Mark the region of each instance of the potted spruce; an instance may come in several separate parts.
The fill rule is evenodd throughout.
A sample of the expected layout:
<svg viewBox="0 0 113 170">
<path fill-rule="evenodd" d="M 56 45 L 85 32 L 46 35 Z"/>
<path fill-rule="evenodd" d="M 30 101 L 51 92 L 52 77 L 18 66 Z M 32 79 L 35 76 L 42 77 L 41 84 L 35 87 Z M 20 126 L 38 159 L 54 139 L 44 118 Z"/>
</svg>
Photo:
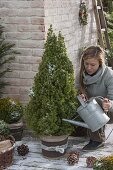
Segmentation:
<svg viewBox="0 0 113 170">
<path fill-rule="evenodd" d="M 32 88 L 32 93 L 30 96 L 30 100 L 26 108 L 25 114 L 26 120 L 29 126 L 35 133 L 37 135 L 41 137 L 42 145 L 42 151 L 43 155 L 49 157 L 54 157 L 61 156 L 66 153 L 67 142 L 67 138 L 69 134 L 71 134 L 74 128 L 72 124 L 62 121 L 63 118 L 70 118 L 75 114 L 77 105 L 78 105 L 76 98 L 77 92 L 74 85 L 74 73 L 73 66 L 67 55 L 66 49 L 64 41 L 64 37 L 62 35 L 60 31 L 57 37 L 53 31 L 52 24 L 48 30 L 47 39 L 45 45 L 45 50 L 43 54 L 42 61 L 40 64 L 38 72 L 34 79 L 34 84 Z M 56 137 L 57 139 L 59 141 L 56 141 Z"/>
<path fill-rule="evenodd" d="M 2 120 L 6 122 L 9 128 L 12 135 L 14 136 L 15 140 L 21 140 L 23 131 L 23 123 L 22 119 L 23 113 L 23 107 L 21 103 L 16 99 L 10 98 L 11 97 L 7 97 L 5 98 L 1 98 L 0 101 L 0 120 Z"/>
</svg>

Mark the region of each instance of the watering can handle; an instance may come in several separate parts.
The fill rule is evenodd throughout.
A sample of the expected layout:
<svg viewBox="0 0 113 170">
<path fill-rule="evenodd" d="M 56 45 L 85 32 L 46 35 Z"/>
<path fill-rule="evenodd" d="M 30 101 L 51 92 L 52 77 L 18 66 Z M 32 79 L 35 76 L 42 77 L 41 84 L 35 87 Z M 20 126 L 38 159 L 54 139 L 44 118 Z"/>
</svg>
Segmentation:
<svg viewBox="0 0 113 170">
<path fill-rule="evenodd" d="M 98 97 L 94 97 L 97 98 L 104 99 L 104 97 L 100 96 L 96 96 Z"/>
<path fill-rule="evenodd" d="M 78 95 L 77 97 L 79 101 L 83 107 L 86 107 L 87 103 L 91 101 L 94 97 L 94 99 L 98 98 L 96 99 L 100 99 L 104 100 L 104 97 L 100 96 L 92 97 L 88 100 L 86 101 L 82 100 L 84 99 L 80 96 L 82 95 Z"/>
<path fill-rule="evenodd" d="M 96 100 L 97 99 L 104 100 L 104 97 L 100 96 L 95 96 L 97 97 L 93 97 L 89 98 L 87 102 L 89 102 L 94 99 Z"/>
<path fill-rule="evenodd" d="M 100 99 L 102 103 L 102 99 L 104 102 L 104 97 L 100 96 L 96 96 L 98 97 L 94 97 L 94 99 Z M 89 100 L 89 103 L 92 99 L 91 97 Z M 105 113 L 107 113 L 106 111 Z M 98 101 L 97 100 L 97 102 L 98 102 Z"/>
<path fill-rule="evenodd" d="M 90 100 L 85 102 L 81 96 L 82 95 L 78 95 L 77 97 L 79 101 L 83 107 L 86 107 L 87 103 L 91 100 L 92 100 L 93 97 L 89 99 Z M 100 99 L 104 99 L 104 97 L 100 96 L 96 96 L 98 97 L 94 97 L 94 100 L 96 98 Z"/>
</svg>

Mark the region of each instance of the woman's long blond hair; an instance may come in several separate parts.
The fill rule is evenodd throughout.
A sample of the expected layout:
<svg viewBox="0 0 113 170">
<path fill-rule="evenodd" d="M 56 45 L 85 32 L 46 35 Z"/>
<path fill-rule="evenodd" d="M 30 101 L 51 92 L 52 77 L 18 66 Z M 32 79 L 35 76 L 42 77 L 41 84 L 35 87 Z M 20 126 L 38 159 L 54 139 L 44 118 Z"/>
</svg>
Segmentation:
<svg viewBox="0 0 113 170">
<path fill-rule="evenodd" d="M 85 93 L 86 95 L 85 85 L 84 87 L 83 78 L 83 73 L 85 69 L 84 66 L 84 60 L 86 60 L 90 58 L 94 58 L 98 60 L 99 62 L 99 66 L 101 67 L 104 62 L 105 64 L 105 54 L 103 49 L 99 46 L 91 46 L 89 47 L 83 51 L 80 62 L 80 72 L 79 79 L 80 89 L 80 93 Z"/>
</svg>

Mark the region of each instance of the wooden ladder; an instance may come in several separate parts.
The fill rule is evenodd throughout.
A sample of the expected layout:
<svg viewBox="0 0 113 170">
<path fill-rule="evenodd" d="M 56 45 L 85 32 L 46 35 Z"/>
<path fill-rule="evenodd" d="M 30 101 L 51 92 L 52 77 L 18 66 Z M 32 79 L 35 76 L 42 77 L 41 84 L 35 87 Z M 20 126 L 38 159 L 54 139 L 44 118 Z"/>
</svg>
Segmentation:
<svg viewBox="0 0 113 170">
<path fill-rule="evenodd" d="M 94 11 L 96 24 L 97 28 L 98 40 L 99 45 L 105 49 L 107 48 L 108 49 L 112 48 L 110 46 L 110 44 L 107 30 L 107 26 L 105 17 L 103 9 L 102 1 L 100 0 L 92 0 L 92 3 Z"/>
</svg>

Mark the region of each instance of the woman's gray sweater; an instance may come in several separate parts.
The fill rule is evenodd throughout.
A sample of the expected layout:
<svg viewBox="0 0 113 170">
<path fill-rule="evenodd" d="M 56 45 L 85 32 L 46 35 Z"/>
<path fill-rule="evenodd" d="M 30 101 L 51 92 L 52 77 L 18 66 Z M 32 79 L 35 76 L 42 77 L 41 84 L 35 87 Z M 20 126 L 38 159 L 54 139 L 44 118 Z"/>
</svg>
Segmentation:
<svg viewBox="0 0 113 170">
<path fill-rule="evenodd" d="M 85 85 L 87 93 L 89 98 L 91 97 L 95 97 L 100 96 L 108 98 L 112 104 L 112 105 L 109 111 L 112 112 L 113 112 L 113 70 L 107 66 L 103 65 L 98 71 L 95 75 L 91 76 L 86 73 L 83 73 L 83 77 L 84 77 L 83 81 Z"/>
</svg>

